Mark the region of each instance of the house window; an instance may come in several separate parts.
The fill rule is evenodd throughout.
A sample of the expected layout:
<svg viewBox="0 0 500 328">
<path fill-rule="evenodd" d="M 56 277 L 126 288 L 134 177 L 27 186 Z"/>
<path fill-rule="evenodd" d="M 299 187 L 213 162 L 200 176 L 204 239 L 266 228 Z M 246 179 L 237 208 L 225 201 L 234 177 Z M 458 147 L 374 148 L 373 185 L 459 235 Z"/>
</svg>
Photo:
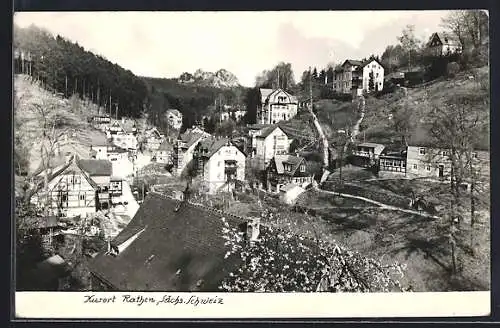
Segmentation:
<svg viewBox="0 0 500 328">
<path fill-rule="evenodd" d="M 478 158 L 478 154 L 475 152 L 473 152 L 472 155 L 473 158 L 476 159 Z"/>
<path fill-rule="evenodd" d="M 428 165 L 427 164 L 426 169 L 427 171 L 431 171 L 431 167 Z"/>
<path fill-rule="evenodd" d="M 85 201 L 85 194 L 79 194 L 79 200 L 81 201 Z"/>
<path fill-rule="evenodd" d="M 447 151 L 442 151 L 442 155 L 444 156 L 448 156 L 449 154 L 449 152 Z"/>
<path fill-rule="evenodd" d="M 420 148 L 419 151 L 420 156 L 421 155 L 425 155 L 426 153 L 426 152 L 425 148 Z"/>
<path fill-rule="evenodd" d="M 305 165 L 302 164 L 300 167 L 300 172 L 305 172 Z"/>
<path fill-rule="evenodd" d="M 418 165 L 417 164 L 413 164 L 413 169 L 416 170 L 418 169 Z"/>
<path fill-rule="evenodd" d="M 74 178 L 74 184 L 79 184 L 81 183 L 80 176 L 74 176 L 73 180 Z"/>
</svg>

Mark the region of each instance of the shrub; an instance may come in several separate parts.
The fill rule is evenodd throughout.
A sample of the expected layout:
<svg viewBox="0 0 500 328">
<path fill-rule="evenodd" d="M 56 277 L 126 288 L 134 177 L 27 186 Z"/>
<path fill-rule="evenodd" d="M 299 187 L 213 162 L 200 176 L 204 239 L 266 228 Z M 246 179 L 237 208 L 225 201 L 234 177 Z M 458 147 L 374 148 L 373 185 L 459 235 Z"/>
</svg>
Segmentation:
<svg viewBox="0 0 500 328">
<path fill-rule="evenodd" d="M 447 76 L 451 78 L 455 77 L 458 72 L 460 71 L 460 67 L 458 63 L 456 62 L 451 62 L 447 64 L 446 73 L 447 71 Z"/>
</svg>

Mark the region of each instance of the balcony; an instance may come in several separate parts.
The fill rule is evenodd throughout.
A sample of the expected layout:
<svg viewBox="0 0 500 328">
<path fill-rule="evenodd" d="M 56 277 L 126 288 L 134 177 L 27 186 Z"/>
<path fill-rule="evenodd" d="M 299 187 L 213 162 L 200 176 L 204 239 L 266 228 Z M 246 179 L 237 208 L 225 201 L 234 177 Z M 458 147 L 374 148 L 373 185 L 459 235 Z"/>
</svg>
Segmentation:
<svg viewBox="0 0 500 328">
<path fill-rule="evenodd" d="M 372 152 L 358 150 L 354 150 L 356 151 L 353 151 L 353 155 L 356 156 L 363 157 L 372 158 L 374 157 L 374 153 Z"/>
</svg>

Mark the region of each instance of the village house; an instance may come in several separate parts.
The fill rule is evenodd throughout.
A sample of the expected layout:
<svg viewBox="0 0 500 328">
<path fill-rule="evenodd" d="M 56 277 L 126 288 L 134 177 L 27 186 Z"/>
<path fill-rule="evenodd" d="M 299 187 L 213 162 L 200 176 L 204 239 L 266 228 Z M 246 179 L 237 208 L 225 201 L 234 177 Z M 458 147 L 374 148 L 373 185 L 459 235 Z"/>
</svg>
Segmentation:
<svg viewBox="0 0 500 328">
<path fill-rule="evenodd" d="M 384 77 L 384 67 L 375 59 L 371 59 L 364 62 L 356 60 L 346 60 L 341 67 L 334 70 L 333 91 L 340 93 L 351 93 L 355 96 L 360 95 L 364 92 L 380 91 L 383 89 Z M 371 89 L 371 85 L 370 81 L 374 82 Z"/>
<path fill-rule="evenodd" d="M 145 149 L 151 151 L 156 151 L 160 146 L 164 139 L 164 135 L 160 133 L 157 129 L 157 128 L 153 127 L 145 132 L 144 141 L 145 139 Z"/>
<path fill-rule="evenodd" d="M 166 164 L 172 163 L 173 153 L 173 146 L 169 141 L 165 140 L 162 143 L 155 153 L 155 158 L 157 163 L 161 163 Z"/>
<path fill-rule="evenodd" d="M 195 148 L 193 156 L 197 170 L 197 174 L 201 176 L 205 187 L 208 193 L 213 194 L 222 188 L 226 191 L 230 191 L 234 189 L 237 183 L 245 180 L 245 165 L 246 155 L 240 150 L 227 138 L 220 138 L 210 137 L 199 142 Z"/>
<path fill-rule="evenodd" d="M 108 148 L 108 159 L 111 163 L 112 167 L 112 175 L 115 176 L 124 178 L 133 175 L 134 171 L 134 163 L 131 161 L 129 152 L 125 149 L 111 144 Z"/>
<path fill-rule="evenodd" d="M 407 167 L 406 168 L 407 160 L 407 151 L 406 147 L 401 147 L 397 148 L 386 147 L 379 156 L 379 176 L 388 175 L 406 175 Z"/>
<path fill-rule="evenodd" d="M 120 134 L 116 134 L 112 135 L 112 140 L 113 144 L 117 146 L 128 150 L 129 151 L 134 152 L 137 150 L 138 146 L 138 141 L 136 136 L 132 134 L 118 133 Z"/>
<path fill-rule="evenodd" d="M 109 188 L 111 175 L 112 175 L 112 163 L 107 160 L 89 160 L 83 159 L 78 161 L 78 164 L 83 171 L 96 183 L 97 187 L 97 195 L 99 203 L 98 209 L 105 209 L 109 208 L 110 202 Z"/>
<path fill-rule="evenodd" d="M 385 146 L 381 144 L 366 142 L 357 144 L 352 152 L 351 160 L 353 165 L 364 167 L 372 167 L 378 163 L 379 157 L 382 152 L 385 148 Z"/>
<path fill-rule="evenodd" d="M 293 183 L 299 186 L 304 187 L 313 182 L 314 175 L 311 171 L 311 169 L 304 158 L 297 155 L 275 155 L 269 164 L 266 170 L 267 190 L 278 193 L 282 187 L 288 184 Z"/>
<path fill-rule="evenodd" d="M 203 291 L 219 292 L 220 284 L 227 275 L 241 265 L 241 259 L 237 256 L 225 257 L 227 250 L 223 236 L 223 217 L 230 226 L 244 232 L 244 238 L 251 242 L 258 242 L 261 230 L 259 218 L 243 218 L 189 202 L 189 199 L 181 200 L 151 191 L 131 221 L 108 245 L 107 249 L 98 254 L 89 264 L 91 276 L 91 291 L 180 291 L 184 292 Z"/>
<path fill-rule="evenodd" d="M 278 125 L 273 125 L 262 129 L 252 135 L 252 145 L 255 145 L 251 152 L 256 167 L 261 170 L 265 170 L 268 164 L 275 155 L 279 155 L 288 154 L 292 140 L 288 136 Z"/>
<path fill-rule="evenodd" d="M 221 122 L 227 121 L 227 120 L 231 119 L 237 122 L 241 121 L 246 114 L 246 110 L 242 109 L 239 105 L 234 106 L 228 105 L 224 105 L 218 114 L 219 120 Z"/>
<path fill-rule="evenodd" d="M 452 35 L 448 33 L 442 32 L 436 32 L 431 35 L 428 42 L 426 52 L 431 55 L 436 56 L 448 56 L 457 53 L 461 53 L 462 49 L 460 42 Z"/>
<path fill-rule="evenodd" d="M 93 135 L 93 140 L 91 141 L 90 150 L 90 158 L 97 159 L 108 159 L 108 153 L 109 143 L 105 135 L 101 134 L 97 134 Z"/>
<path fill-rule="evenodd" d="M 102 114 L 98 115 L 94 115 L 91 119 L 91 125 L 97 129 L 104 131 L 108 130 L 110 128 L 111 120 L 109 114 Z"/>
<path fill-rule="evenodd" d="M 169 125 L 175 129 L 178 130 L 182 127 L 182 122 L 183 116 L 181 112 L 179 110 L 175 109 L 170 109 L 166 112 L 168 123 Z"/>
<path fill-rule="evenodd" d="M 98 195 L 99 186 L 90 177 L 79 164 L 74 155 L 64 166 L 53 171 L 54 173 L 49 176 L 47 188 L 44 189 L 41 183 L 31 199 L 31 202 L 36 205 L 47 209 L 50 216 L 54 215 L 70 217 L 79 216 L 86 216 L 87 214 L 96 212 L 100 207 Z"/>
<path fill-rule="evenodd" d="M 186 130 L 183 134 L 179 135 L 178 140 L 174 144 L 172 159 L 174 165 L 175 171 L 179 176 L 186 166 L 192 161 L 193 157 L 194 150 L 197 144 L 202 140 L 211 136 L 211 135 L 196 127 L 191 129 Z"/>
<path fill-rule="evenodd" d="M 260 88 L 261 101 L 257 109 L 257 123 L 262 124 L 274 124 L 283 120 L 288 120 L 296 116 L 298 109 L 298 102 L 297 98 L 279 87 L 279 89 L 266 89 Z"/>
</svg>

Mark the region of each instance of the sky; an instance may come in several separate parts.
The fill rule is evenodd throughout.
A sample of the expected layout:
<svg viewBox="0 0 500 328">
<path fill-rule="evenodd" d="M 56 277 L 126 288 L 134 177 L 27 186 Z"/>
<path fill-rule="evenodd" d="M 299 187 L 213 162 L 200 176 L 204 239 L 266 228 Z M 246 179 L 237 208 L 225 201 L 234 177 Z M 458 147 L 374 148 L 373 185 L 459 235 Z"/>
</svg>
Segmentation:
<svg viewBox="0 0 500 328">
<path fill-rule="evenodd" d="M 347 59 L 361 59 L 372 54 L 381 55 L 387 45 L 397 44 L 397 37 L 408 23 L 414 25 L 417 37 L 427 40 L 431 33 L 442 30 L 441 18 L 447 15 L 447 11 L 282 11 L 278 12 L 20 12 L 14 14 L 14 23 L 23 28 L 34 24 L 66 38 L 140 76 L 174 78 L 185 72 L 192 73 L 198 69 L 214 72 L 223 68 L 235 74 L 243 86 L 253 86 L 257 75 L 267 69 L 271 69 L 280 62 L 291 62 L 296 82 L 300 79 L 302 72 L 312 66 L 321 69 L 331 62 L 340 63 Z"/>
</svg>

